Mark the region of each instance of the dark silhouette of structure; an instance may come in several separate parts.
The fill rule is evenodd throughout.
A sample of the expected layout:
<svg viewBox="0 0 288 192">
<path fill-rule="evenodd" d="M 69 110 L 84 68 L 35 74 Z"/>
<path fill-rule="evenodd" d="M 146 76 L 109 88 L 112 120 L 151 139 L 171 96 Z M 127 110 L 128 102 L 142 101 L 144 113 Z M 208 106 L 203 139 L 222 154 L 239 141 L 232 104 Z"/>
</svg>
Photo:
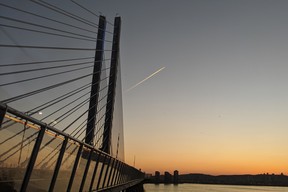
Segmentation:
<svg viewBox="0 0 288 192">
<path fill-rule="evenodd" d="M 155 178 L 154 182 L 157 184 L 160 183 L 160 172 L 159 171 L 155 171 L 155 175 L 154 180 Z"/>
<path fill-rule="evenodd" d="M 179 172 L 180 171 L 176 170 L 174 172 L 173 178 L 173 182 L 174 184 L 178 184 L 179 182 Z"/>
<path fill-rule="evenodd" d="M 14 21 L 13 25 L 5 25 L 8 29 L 7 34 L 3 40 L 6 44 L 0 43 L 1 52 L 0 75 L 1 81 L 0 88 L 0 191 L 58 191 L 111 191 L 126 191 L 140 190 L 144 179 L 144 173 L 124 162 L 122 99 L 120 60 L 120 45 L 121 17 L 115 17 L 114 22 L 108 22 L 104 16 L 96 15 L 84 6 L 71 0 L 79 9 L 73 13 L 65 9 L 62 4 L 55 5 L 43 1 L 21 1 L 21 3 L 7 4 L 1 2 L 1 6 L 6 8 L 1 14 L 6 21 Z M 82 18 L 78 11 L 100 18 L 97 24 L 87 18 Z M 14 34 L 22 34 L 16 40 L 9 36 L 10 31 Z M 33 13 L 40 5 L 43 12 Z M 18 41 L 26 44 L 18 45 Z M 111 39 L 106 39 L 108 33 Z M 26 2 L 28 6 L 21 6 Z M 49 13 L 56 11 L 56 15 Z M 110 29 L 106 29 L 109 23 Z M 6 94 L 12 90 L 11 94 Z"/>
<path fill-rule="evenodd" d="M 237 185 L 241 185 L 272 186 L 288 186 L 288 176 L 286 176 L 282 174 L 277 175 L 273 174 L 268 174 L 248 175 L 250 174 L 244 175 L 222 175 L 216 176 L 201 174 L 187 174 L 183 175 L 179 175 L 179 182 L 186 183 L 191 183 L 212 184 L 218 184 Z"/>
<path fill-rule="evenodd" d="M 265 173 L 265 174 L 252 175 L 246 174 L 248 175 L 223 175 L 215 176 L 203 174 L 187 174 L 179 175 L 179 171 L 174 171 L 173 183 L 177 184 L 178 183 L 187 183 L 208 184 L 212 184 L 235 185 L 242 185 L 265 186 L 288 186 L 288 176 L 287 176 L 282 173 L 278 175 Z M 169 180 L 171 175 L 167 172 L 165 172 L 163 176 L 159 175 L 157 175 L 157 180 L 156 178 L 156 174 L 148 180 L 146 180 L 146 183 L 158 183 L 156 184 L 163 183 L 168 184 L 170 180 Z M 175 183 L 176 179 L 179 182 Z M 160 177 L 160 182 L 159 180 Z"/>
<path fill-rule="evenodd" d="M 172 183 L 173 179 L 172 181 L 172 175 L 168 172 L 166 171 L 164 174 L 164 182 L 165 184 L 169 184 Z"/>
</svg>

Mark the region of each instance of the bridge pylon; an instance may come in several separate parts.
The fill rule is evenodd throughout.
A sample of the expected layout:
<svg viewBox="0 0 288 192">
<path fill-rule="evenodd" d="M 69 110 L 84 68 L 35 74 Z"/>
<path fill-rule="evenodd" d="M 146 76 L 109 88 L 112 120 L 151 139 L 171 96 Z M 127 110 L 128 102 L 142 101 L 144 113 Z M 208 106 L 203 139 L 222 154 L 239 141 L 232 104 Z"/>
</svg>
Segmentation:
<svg viewBox="0 0 288 192">
<path fill-rule="evenodd" d="M 128 189 L 142 182 L 145 174 L 124 162 L 122 94 L 119 45 L 120 43 L 121 17 L 114 17 L 114 23 L 108 21 L 105 16 L 95 14 L 86 7 L 84 2 L 76 1 L 51 2 L 43 1 L 16 0 L 16 2 L 5 1 L 0 3 L 2 20 L 0 22 L 2 26 L 0 44 L 1 53 L 0 64 L 0 191 L 113 191 L 117 192 Z M 98 25 L 95 21 L 95 16 L 99 18 Z"/>
<path fill-rule="evenodd" d="M 119 62 L 120 42 L 121 22 L 121 17 L 115 17 L 114 24 L 114 31 L 111 58 L 110 72 L 109 79 L 108 95 L 107 99 L 106 112 L 104 128 L 102 144 L 102 146 L 101 150 L 109 154 L 112 152 L 110 152 L 112 128 L 113 116 L 115 100 L 116 88 L 117 77 Z"/>
</svg>

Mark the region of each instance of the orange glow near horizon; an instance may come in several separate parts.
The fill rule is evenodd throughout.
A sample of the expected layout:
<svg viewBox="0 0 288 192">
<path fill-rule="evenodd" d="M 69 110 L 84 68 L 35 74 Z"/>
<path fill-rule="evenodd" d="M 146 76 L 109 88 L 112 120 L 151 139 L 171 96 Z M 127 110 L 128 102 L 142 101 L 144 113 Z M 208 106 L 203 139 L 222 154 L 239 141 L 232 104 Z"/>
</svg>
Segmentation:
<svg viewBox="0 0 288 192">
<path fill-rule="evenodd" d="M 148 24 L 154 23 L 154 28 L 145 38 L 150 42 L 146 44 L 145 51 L 139 52 L 131 64 L 136 71 L 128 69 L 126 80 L 127 85 L 137 82 L 161 66 L 166 68 L 159 75 L 124 95 L 124 119 L 125 149 L 126 161 L 133 166 L 133 156 L 137 156 L 135 166 L 149 173 L 179 170 L 180 173 L 228 174 L 242 174 L 283 173 L 288 175 L 288 117 L 288 91 L 287 87 L 288 77 L 288 67 L 287 63 L 288 41 L 286 31 L 288 1 L 274 2 L 265 0 L 260 4 L 254 1 L 211 1 L 184 1 L 188 4 L 176 3 L 173 7 L 173 12 L 176 5 L 182 13 L 170 16 L 171 10 L 163 18 L 163 26 L 159 27 L 158 17 L 159 9 L 151 17 Z M 177 27 L 171 29 L 171 22 Z M 171 18 L 173 22 L 167 21 L 166 18 Z"/>
<path fill-rule="evenodd" d="M 253 174 L 272 173 L 279 174 L 281 173 L 288 174 L 287 167 L 287 159 L 280 159 L 274 160 L 263 156 L 259 159 L 256 157 L 244 158 L 240 159 L 236 157 L 224 158 L 226 157 L 217 157 L 219 158 L 212 157 L 209 159 L 201 158 L 201 156 L 195 157 L 189 157 L 185 156 L 167 159 L 164 155 L 160 156 L 157 160 L 156 157 L 152 158 L 146 158 L 142 156 L 136 159 L 135 167 L 147 173 L 154 174 L 156 170 L 162 173 L 166 171 L 173 173 L 174 170 L 178 170 L 182 174 L 195 173 L 199 173 L 215 175 L 236 174 Z M 133 161 L 127 159 L 127 164 L 133 165 Z"/>
<path fill-rule="evenodd" d="M 230 125 L 225 128 L 223 123 L 222 126 L 217 128 L 222 132 L 217 134 L 214 130 L 204 134 L 193 134 L 186 130 L 186 134 L 181 134 L 176 132 L 172 133 L 169 127 L 175 125 L 166 125 L 166 133 L 161 135 L 163 138 L 157 140 L 158 131 L 154 131 L 155 135 L 141 135 L 141 139 L 136 138 L 128 142 L 138 143 L 135 145 L 130 145 L 126 143 L 126 148 L 131 156 L 126 155 L 126 162 L 132 166 L 134 163 L 134 154 L 136 157 L 135 167 L 147 173 L 154 174 L 156 170 L 161 172 L 168 171 L 172 174 L 174 170 L 178 170 L 182 174 L 195 173 L 199 173 L 215 175 L 236 174 L 260 174 L 267 173 L 282 174 L 280 173 L 288 174 L 288 154 L 285 146 L 288 146 L 287 138 L 286 140 L 284 127 L 277 130 L 283 130 L 281 134 L 275 132 L 266 124 L 261 126 L 263 131 L 256 134 L 258 129 L 251 130 L 250 135 L 245 133 L 240 129 L 234 129 L 229 132 Z"/>
</svg>

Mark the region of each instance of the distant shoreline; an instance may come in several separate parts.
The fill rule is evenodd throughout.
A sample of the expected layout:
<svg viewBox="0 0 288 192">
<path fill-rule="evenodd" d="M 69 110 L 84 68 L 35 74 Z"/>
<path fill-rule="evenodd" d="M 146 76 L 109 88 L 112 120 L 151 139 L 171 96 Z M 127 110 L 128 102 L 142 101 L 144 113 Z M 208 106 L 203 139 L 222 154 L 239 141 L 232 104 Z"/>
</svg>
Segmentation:
<svg viewBox="0 0 288 192">
<path fill-rule="evenodd" d="M 261 187 L 259 186 L 268 187 L 283 187 L 288 188 L 288 184 L 287 186 L 285 185 L 286 186 L 282 185 L 284 186 L 276 185 L 261 185 L 245 184 L 228 184 L 212 183 L 197 183 L 189 182 L 179 183 L 181 182 L 177 183 L 153 183 L 148 181 L 144 181 L 143 185 L 144 184 L 148 184 L 159 185 L 174 185 L 189 184 L 210 185 L 225 185 L 230 186 L 228 185 L 235 186 L 253 186 L 257 187 L 257 186 Z"/>
<path fill-rule="evenodd" d="M 158 184 L 205 184 L 226 185 L 233 185 L 256 186 L 271 186 L 288 187 L 288 176 L 287 176 L 283 174 L 275 175 L 277 174 L 262 174 L 252 175 L 248 174 L 242 175 L 220 175 L 216 176 L 203 174 L 193 173 L 195 174 L 185 174 L 179 175 L 178 174 L 177 179 L 174 179 L 172 175 L 169 176 L 161 175 L 157 177 L 153 176 L 150 177 L 145 180 L 145 183 Z"/>
</svg>

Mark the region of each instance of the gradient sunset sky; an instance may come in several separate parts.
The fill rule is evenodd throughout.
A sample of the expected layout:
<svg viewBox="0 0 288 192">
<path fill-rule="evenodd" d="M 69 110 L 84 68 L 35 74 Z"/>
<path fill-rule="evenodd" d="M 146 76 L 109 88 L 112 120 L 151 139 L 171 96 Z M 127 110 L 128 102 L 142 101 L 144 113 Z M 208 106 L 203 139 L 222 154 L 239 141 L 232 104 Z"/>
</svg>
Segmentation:
<svg viewBox="0 0 288 192">
<path fill-rule="evenodd" d="M 122 17 L 121 46 L 120 50 L 121 60 L 124 118 L 125 161 L 148 173 L 179 170 L 180 173 L 233 174 L 283 173 L 288 175 L 288 10 L 288 0 L 101 0 L 82 0 L 81 4 L 98 14 L 103 14 L 111 23 L 116 15 Z"/>
<path fill-rule="evenodd" d="M 96 9 L 108 16 L 118 13 L 122 18 L 121 50 L 122 82 L 123 92 L 164 66 L 162 71 L 133 89 L 123 94 L 125 145 L 126 162 L 133 165 L 135 156 L 136 167 L 153 174 L 156 170 L 162 171 L 173 171 L 177 169 L 182 173 L 200 172 L 210 174 L 275 173 L 282 173 L 288 174 L 288 88 L 287 84 L 288 80 L 288 1 L 284 0 L 152 0 L 147 1 L 133 0 L 107 0 L 97 2 Z"/>
</svg>

